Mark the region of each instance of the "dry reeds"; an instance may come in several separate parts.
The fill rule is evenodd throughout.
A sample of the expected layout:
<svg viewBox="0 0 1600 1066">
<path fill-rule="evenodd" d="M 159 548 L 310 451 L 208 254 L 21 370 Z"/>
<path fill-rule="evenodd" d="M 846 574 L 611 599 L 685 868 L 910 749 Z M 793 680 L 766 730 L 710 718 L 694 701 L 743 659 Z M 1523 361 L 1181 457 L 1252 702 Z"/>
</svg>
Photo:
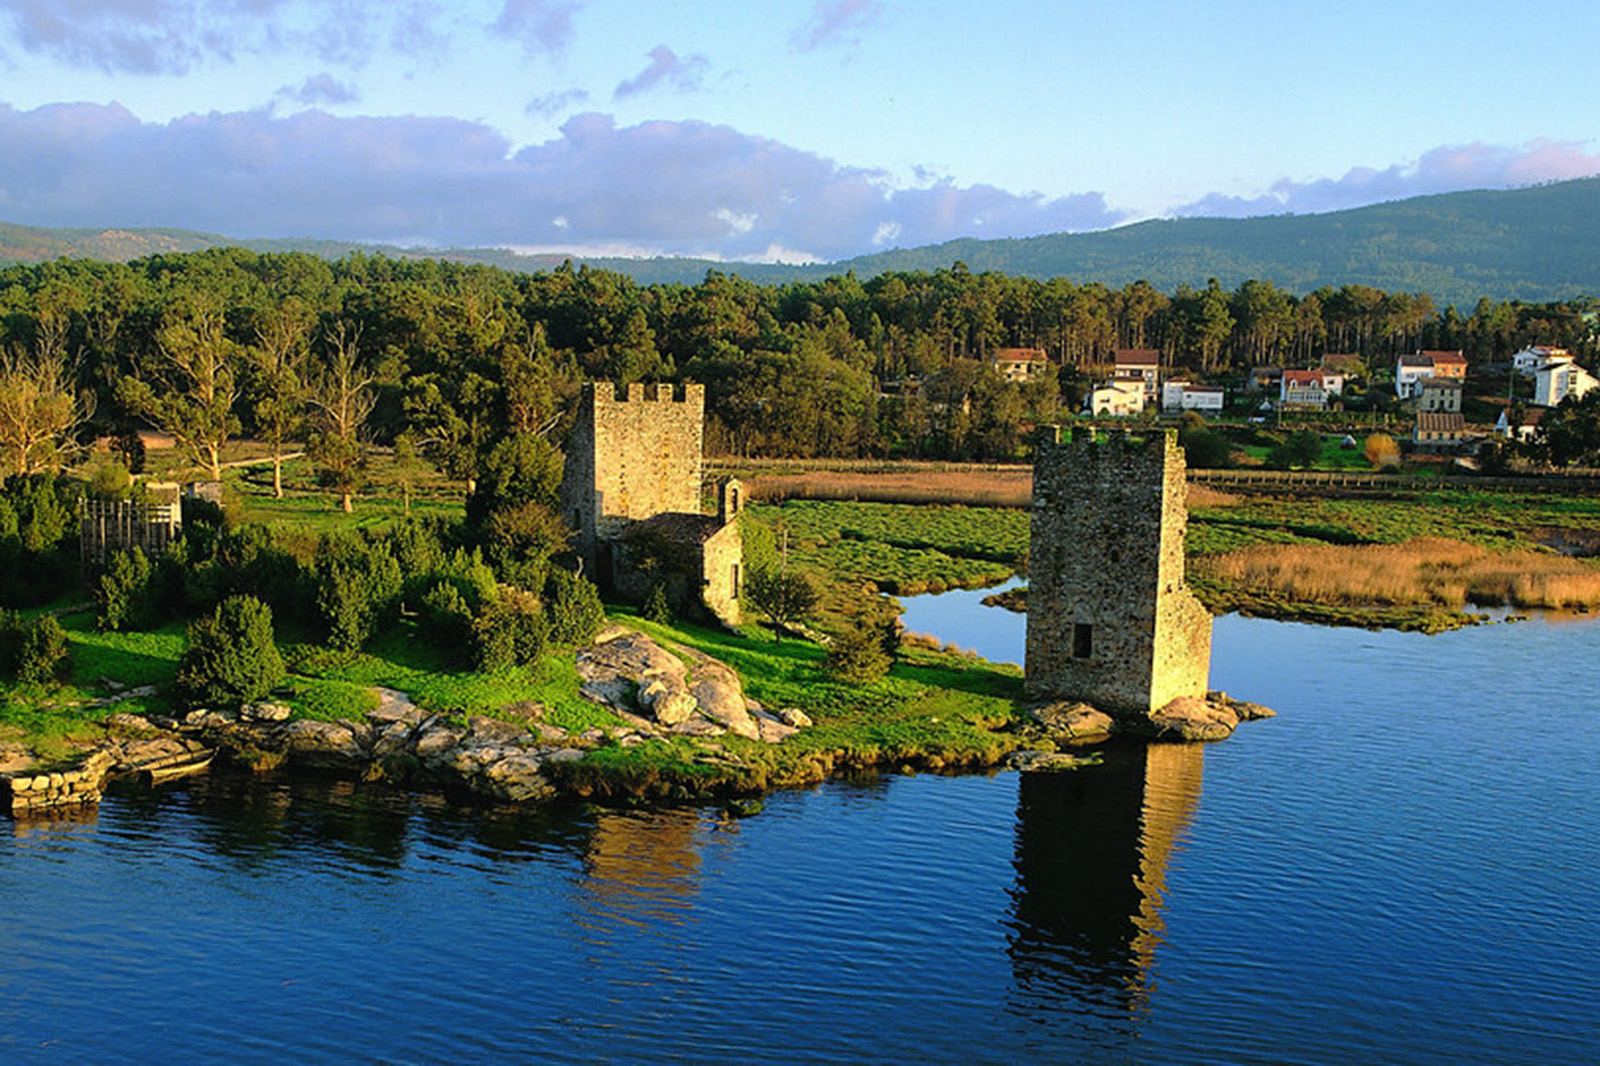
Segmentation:
<svg viewBox="0 0 1600 1066">
<path fill-rule="evenodd" d="M 792 499 L 840 500 L 908 504 L 962 504 L 971 506 L 1024 507 L 1031 505 L 1032 489 L 1031 467 L 971 469 L 910 469 L 884 472 L 816 470 L 782 474 L 760 474 L 746 480 L 751 499 L 773 501 Z"/>
<path fill-rule="evenodd" d="M 1395 545 L 1256 545 L 1220 556 L 1196 559 L 1196 575 L 1303 602 L 1333 605 L 1505 605 L 1522 608 L 1562 609 L 1600 605 L 1600 569 L 1574 558 L 1529 551 L 1495 553 L 1476 545 L 1440 538 L 1422 538 Z"/>
</svg>

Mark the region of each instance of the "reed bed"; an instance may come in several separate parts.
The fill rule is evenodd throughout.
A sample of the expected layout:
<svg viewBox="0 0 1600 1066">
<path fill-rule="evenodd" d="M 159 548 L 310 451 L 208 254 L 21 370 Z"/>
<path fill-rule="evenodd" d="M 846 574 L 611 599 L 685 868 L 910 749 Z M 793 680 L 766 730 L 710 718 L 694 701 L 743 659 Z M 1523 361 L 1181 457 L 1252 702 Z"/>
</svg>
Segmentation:
<svg viewBox="0 0 1600 1066">
<path fill-rule="evenodd" d="M 1567 609 L 1600 606 L 1600 568 L 1572 557 L 1525 550 L 1494 552 L 1478 545 L 1430 536 L 1397 544 L 1355 545 L 1258 544 L 1222 555 L 1191 560 L 1197 577 L 1302 602 L 1332 605 L 1499 605 L 1535 609 Z"/>
<path fill-rule="evenodd" d="M 910 504 L 960 504 L 969 506 L 1030 507 L 1032 492 L 1031 467 L 994 467 L 981 469 L 914 469 L 895 472 L 817 470 L 776 474 L 758 474 L 745 480 L 750 499 L 768 501 L 799 499 L 836 500 Z"/>
</svg>

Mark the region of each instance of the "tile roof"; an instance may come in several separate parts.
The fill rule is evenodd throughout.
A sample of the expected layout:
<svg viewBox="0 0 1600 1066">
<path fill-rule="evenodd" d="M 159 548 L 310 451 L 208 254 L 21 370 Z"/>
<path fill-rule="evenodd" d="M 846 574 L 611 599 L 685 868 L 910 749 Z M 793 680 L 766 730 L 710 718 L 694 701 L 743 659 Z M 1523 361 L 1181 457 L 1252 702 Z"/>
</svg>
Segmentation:
<svg viewBox="0 0 1600 1066">
<path fill-rule="evenodd" d="M 1158 367 L 1160 362 L 1160 354 L 1159 350 L 1141 349 L 1117 349 L 1114 354 L 1115 365 L 1121 366 Z"/>
</svg>

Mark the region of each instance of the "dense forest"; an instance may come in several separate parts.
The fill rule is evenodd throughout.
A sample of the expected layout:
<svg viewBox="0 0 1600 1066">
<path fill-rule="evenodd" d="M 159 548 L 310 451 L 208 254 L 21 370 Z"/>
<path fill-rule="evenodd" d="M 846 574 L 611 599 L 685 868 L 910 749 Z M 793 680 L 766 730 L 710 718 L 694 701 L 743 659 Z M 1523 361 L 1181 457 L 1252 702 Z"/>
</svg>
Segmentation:
<svg viewBox="0 0 1600 1066">
<path fill-rule="evenodd" d="M 1215 381 L 1239 377 L 1253 364 L 1309 365 L 1325 352 L 1357 352 L 1377 369 L 1413 348 L 1463 349 L 1474 365 L 1500 361 L 1528 343 L 1562 345 L 1589 356 L 1595 344 L 1593 304 L 1478 301 L 1470 310 L 1438 305 L 1429 295 L 1348 285 L 1298 297 L 1264 280 L 1163 292 L 1142 281 L 1121 287 L 949 269 L 765 286 L 713 271 L 697 284 L 641 285 L 618 273 L 569 266 L 521 275 L 486 266 L 356 255 L 332 262 L 304 253 L 265 254 L 227 249 L 149 257 L 123 264 L 72 260 L 0 269 L 0 438 L 6 473 L 50 466 L 60 445 L 152 427 L 172 433 L 198 468 L 216 470 L 222 444 L 245 435 L 284 449 L 308 445 L 331 488 L 349 493 L 370 443 L 413 451 L 470 488 L 509 440 L 558 440 L 580 381 L 698 381 L 707 384 L 710 448 L 730 454 L 855 457 L 893 455 L 979 459 L 1015 458 L 1031 424 L 1072 412 L 1118 347 L 1158 348 L 1165 364 Z M 1049 371 L 1031 383 L 1005 383 L 984 361 L 1003 347 L 1042 348 L 1052 361 Z M 919 390 L 896 390 L 908 378 L 921 382 Z"/>
</svg>

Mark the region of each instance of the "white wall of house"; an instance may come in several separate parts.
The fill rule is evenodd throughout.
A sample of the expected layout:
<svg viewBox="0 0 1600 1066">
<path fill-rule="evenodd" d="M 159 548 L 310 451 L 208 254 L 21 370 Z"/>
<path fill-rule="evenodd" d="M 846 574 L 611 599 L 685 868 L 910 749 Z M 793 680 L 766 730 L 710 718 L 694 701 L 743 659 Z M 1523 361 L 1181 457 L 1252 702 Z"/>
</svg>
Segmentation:
<svg viewBox="0 0 1600 1066">
<path fill-rule="evenodd" d="M 1088 401 L 1090 413 L 1094 416 L 1116 417 L 1137 415 L 1144 410 L 1146 403 L 1145 391 L 1136 384 L 1113 383 L 1091 391 Z"/>
<path fill-rule="evenodd" d="M 1569 396 L 1580 398 L 1599 385 L 1600 381 L 1583 368 L 1571 362 L 1555 362 L 1542 365 L 1536 371 L 1533 403 L 1546 407 L 1553 407 Z"/>
</svg>

